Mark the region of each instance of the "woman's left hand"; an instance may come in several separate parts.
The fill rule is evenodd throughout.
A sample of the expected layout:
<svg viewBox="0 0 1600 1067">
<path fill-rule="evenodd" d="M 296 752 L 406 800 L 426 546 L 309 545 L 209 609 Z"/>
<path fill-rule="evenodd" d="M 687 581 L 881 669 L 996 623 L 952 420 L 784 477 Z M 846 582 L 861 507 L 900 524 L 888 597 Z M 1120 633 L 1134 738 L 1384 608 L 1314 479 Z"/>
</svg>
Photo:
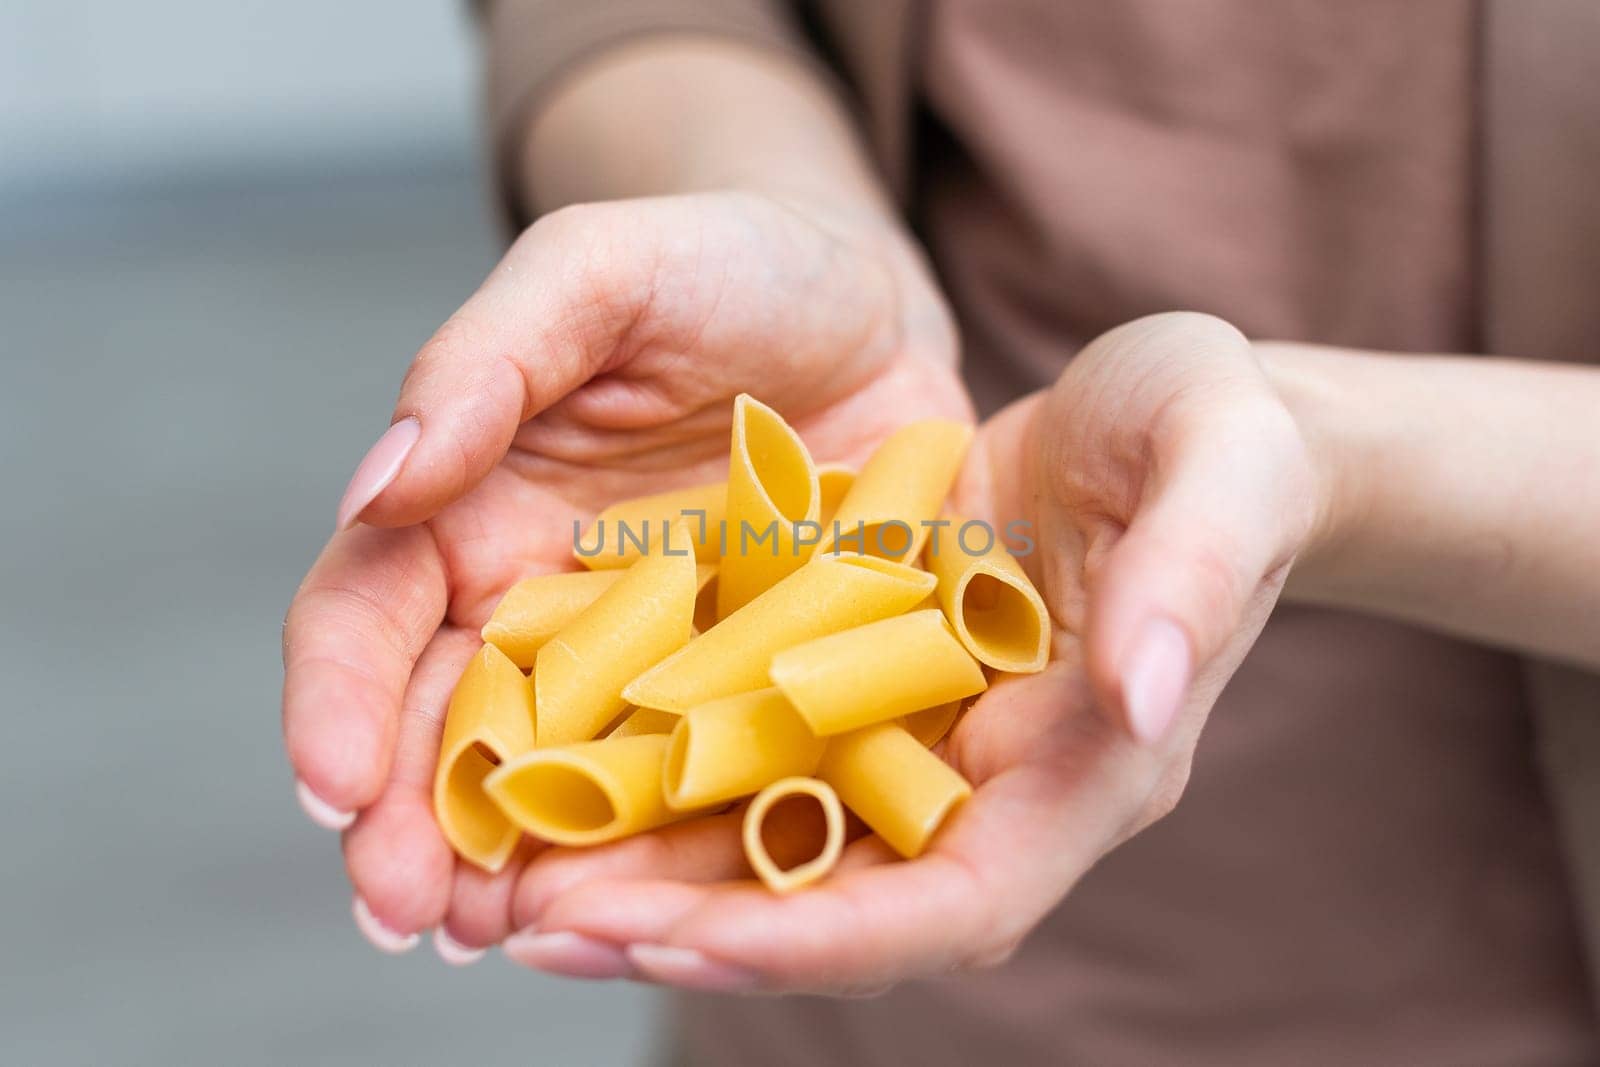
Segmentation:
<svg viewBox="0 0 1600 1067">
<path fill-rule="evenodd" d="M 1053 389 L 1008 408 L 984 427 L 962 480 L 960 502 L 968 512 L 1000 522 L 1019 516 L 1031 521 L 1037 548 L 1025 562 L 1050 606 L 1055 628 L 1052 660 L 1043 674 L 1000 680 L 966 714 L 943 751 L 976 789 L 923 857 L 898 863 L 874 837 L 851 844 L 841 869 L 818 887 L 780 898 L 746 880 L 735 814 L 688 823 L 597 849 L 544 851 L 524 870 L 508 901 L 513 959 L 560 974 L 647 979 L 691 988 L 731 991 L 857 993 L 879 990 L 900 980 L 1002 962 L 1098 858 L 1173 808 L 1184 788 L 1195 745 L 1212 704 L 1264 625 L 1291 565 L 1320 525 L 1322 488 L 1300 428 L 1272 389 L 1243 335 L 1218 319 L 1187 313 L 1149 317 L 1111 331 L 1079 353 Z"/>
</svg>

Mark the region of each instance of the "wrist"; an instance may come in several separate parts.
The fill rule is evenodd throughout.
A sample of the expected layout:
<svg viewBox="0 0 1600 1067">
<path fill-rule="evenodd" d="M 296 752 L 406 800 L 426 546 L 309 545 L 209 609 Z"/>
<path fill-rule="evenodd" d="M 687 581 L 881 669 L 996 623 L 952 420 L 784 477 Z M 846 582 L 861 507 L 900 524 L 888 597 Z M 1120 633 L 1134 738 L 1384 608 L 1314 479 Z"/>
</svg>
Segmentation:
<svg viewBox="0 0 1600 1067">
<path fill-rule="evenodd" d="M 1383 475 L 1383 448 L 1377 444 L 1382 435 L 1374 416 L 1382 411 L 1351 382 L 1352 356 L 1332 354 L 1309 345 L 1269 342 L 1252 345 L 1268 379 L 1299 428 L 1310 463 L 1314 497 L 1314 521 L 1302 550 L 1298 554 L 1285 592 L 1306 595 L 1327 583 L 1369 515 L 1373 482 Z"/>
</svg>

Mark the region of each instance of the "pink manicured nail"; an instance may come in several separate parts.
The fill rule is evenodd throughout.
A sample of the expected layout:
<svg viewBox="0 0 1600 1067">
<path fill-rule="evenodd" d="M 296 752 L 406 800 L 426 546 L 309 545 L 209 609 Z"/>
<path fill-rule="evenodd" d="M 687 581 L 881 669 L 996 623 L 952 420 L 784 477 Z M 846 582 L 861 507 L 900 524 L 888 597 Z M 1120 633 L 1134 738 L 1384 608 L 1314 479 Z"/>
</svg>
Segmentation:
<svg viewBox="0 0 1600 1067">
<path fill-rule="evenodd" d="M 1155 618 L 1146 622 L 1137 634 L 1124 658 L 1121 672 L 1122 692 L 1130 730 L 1141 743 L 1154 744 L 1164 736 L 1178 713 L 1189 685 L 1190 655 L 1187 637 L 1180 627 L 1165 618 Z"/>
<path fill-rule="evenodd" d="M 355 471 L 340 502 L 336 520 L 336 530 L 346 530 L 353 526 L 361 513 L 396 477 L 409 454 L 419 439 L 421 430 L 419 420 L 413 415 L 393 424 L 369 450 Z"/>
<path fill-rule="evenodd" d="M 644 976 L 654 981 L 694 990 L 714 992 L 743 992 L 753 990 L 759 983 L 759 976 L 743 968 L 712 960 L 697 950 L 655 944 L 638 943 L 627 946 L 626 956 Z"/>
<path fill-rule="evenodd" d="M 542 933 L 529 929 L 509 937 L 504 944 L 505 954 L 519 964 L 540 970 L 565 976 L 594 979 L 612 979 L 632 976 L 633 969 L 623 951 L 614 945 L 569 931 Z"/>
<path fill-rule="evenodd" d="M 349 827 L 356 818 L 355 813 L 338 809 L 318 796 L 302 781 L 297 778 L 295 782 L 295 793 L 300 806 L 313 823 L 323 828 L 334 831 L 341 831 Z"/>
<path fill-rule="evenodd" d="M 377 919 L 361 896 L 357 895 L 353 899 L 352 909 L 355 922 L 359 930 L 374 947 L 387 954 L 396 955 L 408 952 L 419 943 L 418 933 L 402 934 L 390 929 Z"/>
<path fill-rule="evenodd" d="M 482 948 L 471 948 L 462 944 L 453 938 L 442 925 L 434 929 L 432 941 L 437 955 L 447 964 L 457 967 L 468 966 L 480 960 L 485 954 L 486 950 Z"/>
</svg>

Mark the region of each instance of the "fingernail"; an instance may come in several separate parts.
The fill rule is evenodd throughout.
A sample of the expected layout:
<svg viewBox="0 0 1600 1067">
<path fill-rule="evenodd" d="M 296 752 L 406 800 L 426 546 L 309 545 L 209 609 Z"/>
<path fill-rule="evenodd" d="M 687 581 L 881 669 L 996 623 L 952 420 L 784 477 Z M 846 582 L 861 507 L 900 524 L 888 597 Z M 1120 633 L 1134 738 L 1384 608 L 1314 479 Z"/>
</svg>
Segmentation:
<svg viewBox="0 0 1600 1067">
<path fill-rule="evenodd" d="M 397 476 L 405 460 L 419 439 L 421 430 L 419 420 L 412 415 L 392 425 L 369 450 L 357 468 L 344 493 L 337 512 L 336 530 L 346 530 L 353 526 L 360 514 Z"/>
<path fill-rule="evenodd" d="M 455 967 L 468 966 L 480 960 L 485 954 L 485 949 L 468 947 L 455 940 L 442 925 L 434 929 L 432 940 L 437 955 L 446 963 Z"/>
<path fill-rule="evenodd" d="M 644 976 L 654 981 L 694 990 L 714 992 L 744 992 L 757 988 L 759 976 L 743 968 L 712 960 L 697 950 L 646 943 L 637 943 L 627 946 L 626 956 Z"/>
<path fill-rule="evenodd" d="M 1189 683 L 1190 655 L 1187 637 L 1179 626 L 1163 617 L 1148 620 L 1139 631 L 1124 658 L 1121 675 L 1123 697 L 1129 726 L 1136 739 L 1145 744 L 1154 744 L 1164 736 L 1180 709 Z"/>
<path fill-rule="evenodd" d="M 569 931 L 559 931 L 543 933 L 527 929 L 507 939 L 503 947 L 505 954 L 519 964 L 543 971 L 571 977 L 595 979 L 612 979 L 632 976 L 633 969 L 623 951 L 615 945 Z"/>
<path fill-rule="evenodd" d="M 323 828 L 334 831 L 341 831 L 349 827 L 356 818 L 355 813 L 337 808 L 325 801 L 314 793 L 304 781 L 295 778 L 295 793 L 300 806 L 313 823 Z"/>
<path fill-rule="evenodd" d="M 401 934 L 388 928 L 374 915 L 362 897 L 357 894 L 353 899 L 352 909 L 355 922 L 359 930 L 374 947 L 387 954 L 396 955 L 408 952 L 419 943 L 418 933 Z"/>
</svg>

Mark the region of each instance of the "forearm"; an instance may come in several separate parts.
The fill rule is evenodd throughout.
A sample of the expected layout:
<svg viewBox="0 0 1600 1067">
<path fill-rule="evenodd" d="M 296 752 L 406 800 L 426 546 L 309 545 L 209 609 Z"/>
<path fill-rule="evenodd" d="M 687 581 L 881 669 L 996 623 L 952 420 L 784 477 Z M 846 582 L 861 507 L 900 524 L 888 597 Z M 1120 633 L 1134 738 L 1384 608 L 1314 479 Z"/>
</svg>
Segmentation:
<svg viewBox="0 0 1600 1067">
<path fill-rule="evenodd" d="M 1269 374 L 1301 424 L 1324 473 L 1327 503 L 1320 535 L 1292 572 L 1286 594 L 1302 600 L 1389 615 L 1483 641 L 1600 667 L 1600 370 L 1554 364 L 1474 358 L 1380 355 L 1298 345 L 1257 345 Z"/>
<path fill-rule="evenodd" d="M 835 213 L 883 222 L 893 214 L 845 111 L 828 86 L 800 60 L 737 42 L 687 36 L 660 36 L 623 44 L 581 66 L 531 115 L 520 168 L 525 204 L 536 213 L 581 201 L 741 188 L 818 204 Z"/>
</svg>

